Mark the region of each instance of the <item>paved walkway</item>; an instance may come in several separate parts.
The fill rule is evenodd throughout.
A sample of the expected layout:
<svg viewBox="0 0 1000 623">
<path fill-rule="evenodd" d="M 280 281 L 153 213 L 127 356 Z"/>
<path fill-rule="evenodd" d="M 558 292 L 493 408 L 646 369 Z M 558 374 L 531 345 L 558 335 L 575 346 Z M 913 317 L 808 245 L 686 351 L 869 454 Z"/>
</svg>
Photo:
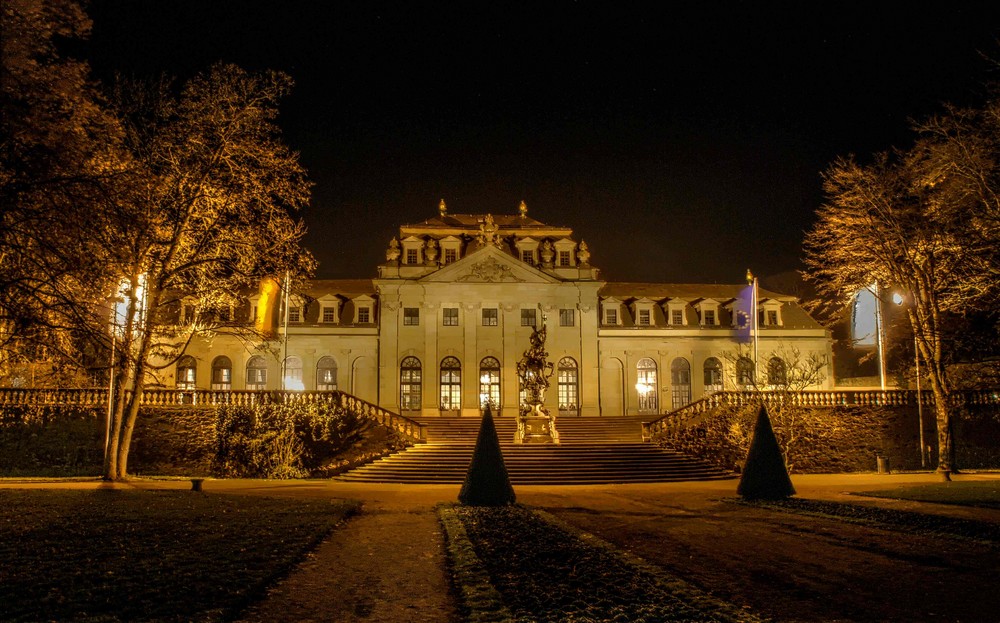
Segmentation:
<svg viewBox="0 0 1000 623">
<path fill-rule="evenodd" d="M 379 485 L 317 481 L 208 480 L 204 486 L 206 494 L 223 493 L 270 496 L 344 498 L 362 500 L 363 512 L 340 528 L 245 617 L 247 621 L 450 622 L 459 620 L 457 608 L 448 586 L 443 537 L 434 512 L 435 504 L 457 500 L 458 485 Z M 601 486 L 522 486 L 515 489 L 520 502 L 553 510 L 591 509 L 597 513 L 646 507 L 660 516 L 688 515 L 735 493 L 736 480 L 708 482 Z M 1000 522 L 1000 511 L 851 497 L 845 493 L 938 481 L 934 474 L 854 475 L 800 475 L 792 478 L 800 497 L 856 502 Z M 61 488 L 92 488 L 108 485 L 90 481 L 51 482 L 0 480 L 0 487 Z M 123 486 L 154 489 L 189 489 L 188 481 L 137 480 Z M 956 480 L 1000 479 L 1000 474 L 956 476 Z"/>
</svg>

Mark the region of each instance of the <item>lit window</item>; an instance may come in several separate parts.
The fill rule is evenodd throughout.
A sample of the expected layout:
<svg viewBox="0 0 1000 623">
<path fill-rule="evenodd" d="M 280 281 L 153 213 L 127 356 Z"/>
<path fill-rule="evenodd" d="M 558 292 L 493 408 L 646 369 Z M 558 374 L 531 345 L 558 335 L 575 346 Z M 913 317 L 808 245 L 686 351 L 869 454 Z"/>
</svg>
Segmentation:
<svg viewBox="0 0 1000 623">
<path fill-rule="evenodd" d="M 301 322 L 301 308 L 297 307 L 290 307 L 288 315 L 288 321 L 291 323 L 296 323 Z"/>
<path fill-rule="evenodd" d="M 444 249 L 444 264 L 449 264 L 457 261 L 457 249 Z"/>
<path fill-rule="evenodd" d="M 482 326 L 498 326 L 498 308 L 484 308 L 482 311 Z"/>
<path fill-rule="evenodd" d="M 521 326 L 537 327 L 537 310 L 533 309 L 521 309 Z"/>
<path fill-rule="evenodd" d="M 177 364 L 176 381 L 176 389 L 181 389 L 192 390 L 196 388 L 196 362 L 192 356 L 183 356 Z"/>
<path fill-rule="evenodd" d="M 357 311 L 357 322 L 360 324 L 367 324 L 371 322 L 371 311 L 369 307 L 360 307 Z"/>
<path fill-rule="evenodd" d="M 778 314 L 777 310 L 768 310 L 766 313 L 766 324 L 774 326 L 774 325 L 778 325 Z"/>
<path fill-rule="evenodd" d="M 227 390 L 231 389 L 232 377 L 232 367 L 231 360 L 225 356 L 219 356 L 212 362 L 212 371 L 211 388 L 214 390 Z"/>
<path fill-rule="evenodd" d="M 406 249 L 406 264 L 418 264 L 418 249 Z"/>
<path fill-rule="evenodd" d="M 647 326 L 651 324 L 650 310 L 638 310 L 638 324 L 643 326 Z"/>
<path fill-rule="evenodd" d="M 567 250 L 559 251 L 558 257 L 559 267 L 567 267 L 571 266 L 571 253 Z"/>
<path fill-rule="evenodd" d="M 316 386 L 318 391 L 331 391 L 337 389 L 337 367 L 336 362 L 332 357 L 324 356 L 318 361 L 317 365 Z"/>
<path fill-rule="evenodd" d="M 459 321 L 458 308 L 443 308 L 443 326 L 459 326 Z"/>
<path fill-rule="evenodd" d="M 403 324 L 408 326 L 412 326 L 419 325 L 419 308 L 404 308 L 403 312 Z"/>
<path fill-rule="evenodd" d="M 605 324 L 610 325 L 618 325 L 618 314 L 616 309 L 605 309 Z"/>
<path fill-rule="evenodd" d="M 521 250 L 521 258 L 523 262 L 533 265 L 534 263 L 534 252 L 531 250 Z"/>
<path fill-rule="evenodd" d="M 254 356 L 247 362 L 246 377 L 246 390 L 262 390 L 266 389 L 267 379 L 266 361 L 260 356 Z"/>
<path fill-rule="evenodd" d="M 322 323 L 334 323 L 336 320 L 336 309 L 333 307 L 322 307 Z"/>
<path fill-rule="evenodd" d="M 704 312 L 704 320 L 703 324 L 708 325 L 716 325 L 716 314 L 714 309 L 705 309 Z"/>
<path fill-rule="evenodd" d="M 575 326 L 575 310 L 571 309 L 560 309 L 559 316 L 560 322 L 560 326 Z"/>
<path fill-rule="evenodd" d="M 684 311 L 679 309 L 675 309 L 671 311 L 671 324 L 676 325 L 684 325 Z"/>
</svg>

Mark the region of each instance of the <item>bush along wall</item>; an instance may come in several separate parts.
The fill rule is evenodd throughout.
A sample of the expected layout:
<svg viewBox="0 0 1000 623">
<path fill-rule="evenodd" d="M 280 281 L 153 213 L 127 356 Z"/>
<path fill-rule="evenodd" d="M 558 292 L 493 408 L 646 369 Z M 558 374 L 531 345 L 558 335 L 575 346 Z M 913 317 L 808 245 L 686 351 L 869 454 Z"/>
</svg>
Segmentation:
<svg viewBox="0 0 1000 623">
<path fill-rule="evenodd" d="M 281 478 L 308 476 L 327 476 L 405 447 L 407 443 L 394 432 L 332 404 L 309 405 L 260 405 L 252 407 L 145 407 L 140 411 L 130 453 L 129 470 L 132 475 L 164 475 Z M 0 408 L 0 476 L 99 476 L 102 470 L 104 433 L 104 408 L 29 405 Z"/>
<path fill-rule="evenodd" d="M 794 473 L 825 473 L 875 471 L 878 456 L 887 457 L 892 470 L 921 470 L 918 415 L 914 407 L 842 406 L 826 408 L 788 407 L 770 410 L 772 425 L 790 471 Z M 705 413 L 699 421 L 676 436 L 662 440 L 661 444 L 739 472 L 746 458 L 757 408 L 753 405 L 721 407 Z M 982 407 L 962 410 L 956 413 L 954 431 L 958 453 L 957 463 L 961 469 L 1000 468 L 1000 416 L 996 408 Z M 936 466 L 936 438 L 933 409 L 924 408 L 925 444 L 931 446 L 928 467 Z"/>
<path fill-rule="evenodd" d="M 0 474 L 7 476 L 79 476 L 100 474 L 102 464 L 104 435 L 101 426 L 103 409 L 91 407 L 66 407 L 50 405 L 11 405 L 0 408 Z"/>
</svg>

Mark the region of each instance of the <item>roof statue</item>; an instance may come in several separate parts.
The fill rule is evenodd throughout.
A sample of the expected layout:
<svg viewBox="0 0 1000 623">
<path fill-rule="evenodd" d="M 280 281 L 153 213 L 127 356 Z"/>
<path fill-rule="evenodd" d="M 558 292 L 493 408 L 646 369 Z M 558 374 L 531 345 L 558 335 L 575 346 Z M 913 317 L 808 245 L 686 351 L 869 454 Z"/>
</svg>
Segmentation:
<svg viewBox="0 0 1000 623">
<path fill-rule="evenodd" d="M 393 237 L 386 252 L 386 258 L 388 262 L 394 262 L 398 260 L 401 254 L 400 246 L 399 243 L 395 237 Z"/>
<path fill-rule="evenodd" d="M 526 205 L 525 201 L 522 200 L 520 203 L 519 210 L 519 214 L 522 218 L 527 216 L 528 212 L 528 209 Z"/>
<path fill-rule="evenodd" d="M 589 260 L 591 256 L 588 246 L 585 241 L 581 240 L 577 253 L 577 257 L 581 265 L 585 266 L 589 266 Z"/>
<path fill-rule="evenodd" d="M 491 244 L 499 249 L 501 246 L 501 241 L 498 232 L 499 229 L 494 220 L 491 214 L 487 214 L 480 222 L 479 227 L 479 232 L 477 238 L 478 243 L 483 246 Z"/>
<path fill-rule="evenodd" d="M 447 207 L 445 202 L 443 198 L 440 200 L 439 207 L 439 214 L 442 218 L 443 217 L 447 215 Z"/>
</svg>

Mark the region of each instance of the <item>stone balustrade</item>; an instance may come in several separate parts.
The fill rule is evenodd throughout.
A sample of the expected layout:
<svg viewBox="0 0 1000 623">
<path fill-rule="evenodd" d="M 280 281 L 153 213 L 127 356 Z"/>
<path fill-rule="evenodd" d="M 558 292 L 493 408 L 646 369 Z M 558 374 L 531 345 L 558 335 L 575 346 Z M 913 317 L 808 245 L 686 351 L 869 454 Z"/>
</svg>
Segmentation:
<svg viewBox="0 0 1000 623">
<path fill-rule="evenodd" d="M 673 411 L 655 420 L 643 423 L 643 438 L 648 441 L 673 436 L 682 430 L 696 424 L 701 420 L 701 415 L 720 406 L 739 406 L 762 403 L 768 405 L 788 404 L 805 407 L 828 407 L 853 405 L 874 406 L 901 406 L 916 405 L 918 400 L 925 406 L 934 406 L 933 391 L 901 390 L 811 390 L 795 392 L 773 391 L 723 391 L 712 394 Z M 953 392 L 949 399 L 955 406 L 968 405 L 1000 405 L 1000 389 L 985 390 L 966 390 Z"/>
<path fill-rule="evenodd" d="M 349 411 L 388 427 L 415 443 L 426 442 L 425 426 L 418 422 L 341 391 L 284 391 L 146 389 L 142 393 L 140 402 L 141 406 L 170 407 L 212 407 L 222 405 L 249 406 L 260 404 L 336 404 Z M 13 405 L 38 405 L 101 406 L 108 404 L 108 388 L 51 389 L 0 388 L 0 406 Z"/>
</svg>

